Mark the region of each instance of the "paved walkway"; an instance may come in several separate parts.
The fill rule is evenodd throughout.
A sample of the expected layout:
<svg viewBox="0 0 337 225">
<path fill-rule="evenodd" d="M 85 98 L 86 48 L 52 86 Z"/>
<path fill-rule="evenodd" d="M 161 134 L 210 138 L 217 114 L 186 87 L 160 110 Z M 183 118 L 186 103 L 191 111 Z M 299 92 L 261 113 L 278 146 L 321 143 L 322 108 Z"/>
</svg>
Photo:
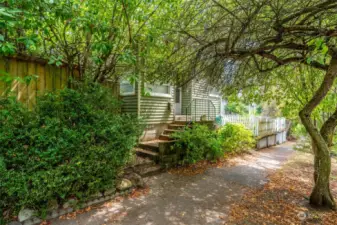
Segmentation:
<svg viewBox="0 0 337 225">
<path fill-rule="evenodd" d="M 113 202 L 86 213 L 78 215 L 75 219 L 67 220 L 53 220 L 51 225 L 101 225 L 105 224 L 132 225 L 166 225 L 170 224 L 175 225 L 191 224 L 195 225 L 214 224 L 224 224 L 231 203 L 239 200 L 242 196 L 247 188 L 257 188 L 268 182 L 267 175 L 280 168 L 285 161 L 290 157 L 293 152 L 291 143 L 287 143 L 276 147 L 261 150 L 250 155 L 233 159 L 236 163 L 235 166 L 209 169 L 203 174 L 192 176 L 182 176 L 165 173 L 152 177 L 147 180 L 151 190 L 149 194 L 140 198 L 132 199 L 126 199 L 120 202 Z"/>
</svg>

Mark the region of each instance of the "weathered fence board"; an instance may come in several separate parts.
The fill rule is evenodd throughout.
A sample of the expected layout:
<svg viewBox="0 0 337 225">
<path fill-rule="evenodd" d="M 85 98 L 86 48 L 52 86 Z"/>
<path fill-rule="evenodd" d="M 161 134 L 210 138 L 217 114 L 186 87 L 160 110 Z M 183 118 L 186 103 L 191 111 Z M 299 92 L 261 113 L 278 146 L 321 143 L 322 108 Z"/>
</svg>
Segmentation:
<svg viewBox="0 0 337 225">
<path fill-rule="evenodd" d="M 17 96 L 18 100 L 24 103 L 29 107 L 32 107 L 35 103 L 37 95 L 45 93 L 47 91 L 53 91 L 65 88 L 69 85 L 69 78 L 72 77 L 76 79 L 80 75 L 76 69 L 72 70 L 65 66 L 58 67 L 54 65 L 49 65 L 46 60 L 40 60 L 26 59 L 11 57 L 10 58 L 4 57 L 0 57 L 0 76 L 5 76 L 4 72 L 8 73 L 13 78 L 20 77 L 23 81 L 27 76 L 31 76 L 33 75 L 38 77 L 35 81 L 34 79 L 28 84 L 14 80 L 9 87 L 5 82 L 0 82 L 0 96 L 2 96 L 9 91 Z M 118 82 L 107 81 L 102 85 L 109 87 L 113 96 L 119 97 L 119 87 Z"/>
<path fill-rule="evenodd" d="M 9 90 L 17 96 L 18 100 L 26 104 L 30 107 L 34 104 L 37 95 L 45 92 L 46 91 L 54 91 L 66 87 L 68 83 L 68 78 L 74 73 L 76 77 L 77 71 L 70 71 L 65 67 L 59 67 L 52 65 L 48 65 L 48 62 L 39 61 L 25 60 L 17 58 L 6 58 L 2 57 L 0 60 L 0 70 L 9 74 L 13 78 L 17 77 L 23 80 L 28 76 L 35 76 L 39 77 L 35 80 L 33 79 L 28 83 L 18 81 L 20 80 L 15 80 L 11 83 L 10 87 L 4 82 L 0 82 L 0 95 L 4 95 Z M 0 76 L 5 76 L 2 72 Z"/>
</svg>

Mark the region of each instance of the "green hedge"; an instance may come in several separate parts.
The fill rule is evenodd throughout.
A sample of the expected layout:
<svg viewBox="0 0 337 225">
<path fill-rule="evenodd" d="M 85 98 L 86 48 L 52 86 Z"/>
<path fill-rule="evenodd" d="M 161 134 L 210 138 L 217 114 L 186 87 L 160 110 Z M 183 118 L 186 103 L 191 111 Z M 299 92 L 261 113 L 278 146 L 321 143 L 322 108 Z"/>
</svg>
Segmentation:
<svg viewBox="0 0 337 225">
<path fill-rule="evenodd" d="M 255 147 L 256 143 L 256 142 L 253 136 L 253 133 L 242 125 L 238 124 L 231 124 L 229 123 L 224 126 L 218 131 L 218 137 L 221 143 L 224 152 L 229 152 L 236 153 L 251 149 L 251 148 Z"/>
<path fill-rule="evenodd" d="M 222 157 L 227 153 L 238 153 L 238 152 L 253 148 L 255 145 L 255 140 L 251 131 L 247 130 L 244 126 L 235 124 L 227 124 L 217 131 L 209 129 L 207 126 L 195 124 L 192 128 L 187 128 L 182 132 L 175 132 L 172 136 L 176 141 L 172 148 L 177 151 L 180 160 L 179 163 L 184 164 L 191 164 L 195 163 L 204 159 L 213 160 L 218 159 Z"/>
<path fill-rule="evenodd" d="M 195 124 L 192 128 L 187 128 L 182 132 L 176 132 L 172 134 L 172 137 L 176 139 L 176 141 L 173 147 L 178 153 L 180 157 L 180 164 L 192 164 L 204 159 L 215 159 L 223 156 L 223 152 L 219 141 L 215 132 L 208 128 L 208 126 Z"/>
<path fill-rule="evenodd" d="M 132 150 L 137 141 L 141 131 L 139 121 L 132 116 L 119 114 L 119 103 L 111 96 L 111 92 L 97 85 L 86 85 L 75 90 L 67 89 L 54 93 L 48 93 L 38 99 L 35 111 L 29 111 L 21 104 L 12 98 L 0 99 L 0 209 L 7 210 L 13 213 L 17 212 L 20 208 L 25 207 L 36 209 L 46 209 L 49 200 L 56 200 L 61 204 L 70 197 L 76 197 L 80 199 L 85 199 L 96 192 L 114 188 L 117 175 L 128 161 Z"/>
</svg>

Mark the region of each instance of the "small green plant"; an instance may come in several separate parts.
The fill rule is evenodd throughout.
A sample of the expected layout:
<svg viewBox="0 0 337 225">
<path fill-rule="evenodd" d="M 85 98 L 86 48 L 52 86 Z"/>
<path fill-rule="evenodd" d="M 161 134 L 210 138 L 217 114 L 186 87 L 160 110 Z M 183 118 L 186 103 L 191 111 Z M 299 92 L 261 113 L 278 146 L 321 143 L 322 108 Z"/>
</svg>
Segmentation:
<svg viewBox="0 0 337 225">
<path fill-rule="evenodd" d="M 41 210 L 46 210 L 49 201 L 56 200 L 61 204 L 69 198 L 75 197 L 84 200 L 94 194 L 114 187 L 116 179 L 121 170 L 128 161 L 141 132 L 139 120 L 132 116 L 119 114 L 119 102 L 112 97 L 110 92 L 98 85 L 91 84 L 84 86 L 78 86 L 76 90 L 68 89 L 62 90 L 56 93 L 48 93 L 38 98 L 35 111 L 30 111 L 15 99 L 10 97 L 0 99 L 0 209 L 5 209 L 12 214 L 25 207 Z"/>
<path fill-rule="evenodd" d="M 298 123 L 291 128 L 291 133 L 294 137 L 298 139 L 303 138 L 307 136 L 308 136 L 308 134 L 305 128 L 301 123 Z"/>
<path fill-rule="evenodd" d="M 223 156 L 223 151 L 220 144 L 215 131 L 210 130 L 207 126 L 203 125 L 194 125 L 193 128 L 187 128 L 182 132 L 177 132 L 172 135 L 177 141 L 175 143 L 173 147 L 179 154 L 181 159 L 180 164 L 192 164 L 204 159 L 208 159 L 213 160 L 219 158 Z"/>
<path fill-rule="evenodd" d="M 218 131 L 218 137 L 220 140 L 222 147 L 225 153 L 226 152 L 237 153 L 243 151 L 253 148 L 255 145 L 255 140 L 253 137 L 253 133 L 242 125 L 238 124 L 229 124 L 229 123 L 224 126 Z"/>
</svg>

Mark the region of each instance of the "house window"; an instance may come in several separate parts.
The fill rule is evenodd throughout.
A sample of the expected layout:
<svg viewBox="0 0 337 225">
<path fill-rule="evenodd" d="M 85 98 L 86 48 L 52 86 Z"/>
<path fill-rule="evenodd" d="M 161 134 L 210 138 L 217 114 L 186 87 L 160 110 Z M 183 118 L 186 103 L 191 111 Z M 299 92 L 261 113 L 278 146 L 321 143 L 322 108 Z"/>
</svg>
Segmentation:
<svg viewBox="0 0 337 225">
<path fill-rule="evenodd" d="M 122 80 L 120 83 L 120 95 L 125 96 L 130 95 L 134 95 L 135 93 L 135 84 L 131 84 L 128 80 Z"/>
<path fill-rule="evenodd" d="M 158 85 L 160 84 L 146 84 L 146 88 L 147 90 L 150 94 L 152 96 L 167 97 L 171 97 L 171 90 L 170 85 L 166 84 Z"/>
<path fill-rule="evenodd" d="M 219 91 L 215 88 L 212 88 L 209 93 L 210 96 L 213 97 L 219 97 L 220 95 Z"/>
</svg>

